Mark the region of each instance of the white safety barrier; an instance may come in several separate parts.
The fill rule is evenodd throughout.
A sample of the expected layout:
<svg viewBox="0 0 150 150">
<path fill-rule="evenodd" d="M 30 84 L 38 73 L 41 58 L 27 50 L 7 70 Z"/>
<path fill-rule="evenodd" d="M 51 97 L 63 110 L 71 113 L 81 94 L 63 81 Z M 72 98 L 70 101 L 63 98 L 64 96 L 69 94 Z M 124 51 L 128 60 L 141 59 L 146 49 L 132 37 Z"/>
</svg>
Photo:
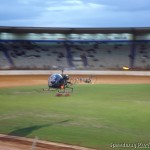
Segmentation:
<svg viewBox="0 0 150 150">
<path fill-rule="evenodd" d="M 64 70 L 64 74 L 77 75 L 122 75 L 139 76 L 150 76 L 150 71 L 100 71 L 84 70 L 85 71 L 81 70 Z M 53 73 L 60 73 L 61 75 L 61 70 L 1 70 L 0 73 L 0 75 L 49 75 Z"/>
</svg>

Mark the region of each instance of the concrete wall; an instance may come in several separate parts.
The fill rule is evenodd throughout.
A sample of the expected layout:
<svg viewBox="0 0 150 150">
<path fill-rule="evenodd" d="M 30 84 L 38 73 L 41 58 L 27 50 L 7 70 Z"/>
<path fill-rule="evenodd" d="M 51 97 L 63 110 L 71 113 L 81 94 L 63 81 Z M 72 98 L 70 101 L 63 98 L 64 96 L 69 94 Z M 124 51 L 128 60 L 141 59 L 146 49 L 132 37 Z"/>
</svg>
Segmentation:
<svg viewBox="0 0 150 150">
<path fill-rule="evenodd" d="M 88 70 L 84 71 L 78 70 L 66 70 L 65 69 L 64 74 L 77 75 L 125 75 L 129 76 L 127 75 L 134 76 L 150 76 L 150 71 L 94 71 Z M 49 75 L 53 73 L 60 73 L 61 75 L 61 71 L 59 70 L 43 70 L 45 71 L 41 70 L 2 70 L 4 71 L 0 71 L 0 75 Z"/>
</svg>

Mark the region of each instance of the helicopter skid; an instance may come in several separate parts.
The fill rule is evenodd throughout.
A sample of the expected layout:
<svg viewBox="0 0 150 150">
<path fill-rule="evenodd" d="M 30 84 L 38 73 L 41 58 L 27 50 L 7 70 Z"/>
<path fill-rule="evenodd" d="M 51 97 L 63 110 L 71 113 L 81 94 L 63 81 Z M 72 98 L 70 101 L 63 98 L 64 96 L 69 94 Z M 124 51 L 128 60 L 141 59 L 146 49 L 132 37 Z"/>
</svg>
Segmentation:
<svg viewBox="0 0 150 150">
<path fill-rule="evenodd" d="M 43 91 L 56 91 L 56 89 L 50 89 L 46 88 L 48 89 L 43 89 Z"/>
<path fill-rule="evenodd" d="M 68 87 L 63 89 L 58 89 L 58 93 L 65 93 L 63 94 L 68 93 L 72 93 L 73 92 L 73 88 Z"/>
</svg>

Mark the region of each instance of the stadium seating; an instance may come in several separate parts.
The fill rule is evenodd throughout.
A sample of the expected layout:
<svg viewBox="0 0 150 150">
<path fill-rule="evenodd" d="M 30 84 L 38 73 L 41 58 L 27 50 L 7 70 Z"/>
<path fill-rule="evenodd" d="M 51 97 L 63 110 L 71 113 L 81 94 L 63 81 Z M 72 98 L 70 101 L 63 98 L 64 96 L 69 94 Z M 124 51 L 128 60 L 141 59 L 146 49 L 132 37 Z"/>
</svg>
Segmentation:
<svg viewBox="0 0 150 150">
<path fill-rule="evenodd" d="M 124 42 L 120 43 L 112 42 L 70 42 L 69 43 L 61 42 L 34 41 L 0 41 L 0 69 L 55 69 L 62 68 L 85 69 L 93 69 L 98 70 L 111 69 L 116 70 L 121 69 L 125 66 L 130 67 L 131 63 L 131 59 L 133 59 L 133 67 L 139 69 L 150 69 L 150 44 L 142 43 L 136 43 L 134 57 L 135 58 L 131 58 L 132 47 L 130 43 Z"/>
<path fill-rule="evenodd" d="M 0 51 L 0 69 L 9 69 L 10 68 L 10 64 L 9 64 L 8 60 L 4 54 L 3 51 Z"/>
<path fill-rule="evenodd" d="M 59 67 L 68 67 L 67 61 L 65 58 L 65 47 L 64 49 L 63 45 L 53 44 L 44 43 L 38 42 L 40 43 L 32 42 L 6 42 L 8 43 L 3 42 L 3 45 L 8 48 L 8 53 L 12 60 L 14 64 L 17 69 L 55 69 Z M 7 43 L 7 47 L 6 45 Z"/>
<path fill-rule="evenodd" d="M 85 56 L 87 59 L 87 64 L 85 63 L 84 67 L 88 68 L 97 69 L 118 69 L 123 67 L 124 66 L 129 66 L 130 60 L 129 61 L 130 49 L 130 45 L 128 44 L 121 45 L 123 44 L 107 43 L 100 42 L 98 43 L 78 43 L 72 46 L 71 50 L 74 57 L 79 58 L 83 56 Z M 81 61 L 82 59 L 81 60 L 79 59 L 78 61 Z"/>
<path fill-rule="evenodd" d="M 140 68 L 147 70 L 149 70 L 150 68 L 150 44 L 148 43 L 139 43 L 141 44 L 137 44 L 136 47 L 135 60 L 134 67 L 138 69 L 142 69 Z"/>
</svg>

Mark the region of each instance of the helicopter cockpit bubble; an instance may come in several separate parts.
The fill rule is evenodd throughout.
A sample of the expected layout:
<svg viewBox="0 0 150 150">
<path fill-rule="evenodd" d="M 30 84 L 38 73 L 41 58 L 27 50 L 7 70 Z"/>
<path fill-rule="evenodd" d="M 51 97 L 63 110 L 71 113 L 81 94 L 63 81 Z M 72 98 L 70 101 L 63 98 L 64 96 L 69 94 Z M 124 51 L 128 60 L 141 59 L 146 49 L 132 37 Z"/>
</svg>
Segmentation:
<svg viewBox="0 0 150 150">
<path fill-rule="evenodd" d="M 49 77 L 48 82 L 49 89 L 51 87 L 55 88 L 59 88 L 63 82 L 63 78 L 61 74 L 53 74 Z"/>
</svg>

